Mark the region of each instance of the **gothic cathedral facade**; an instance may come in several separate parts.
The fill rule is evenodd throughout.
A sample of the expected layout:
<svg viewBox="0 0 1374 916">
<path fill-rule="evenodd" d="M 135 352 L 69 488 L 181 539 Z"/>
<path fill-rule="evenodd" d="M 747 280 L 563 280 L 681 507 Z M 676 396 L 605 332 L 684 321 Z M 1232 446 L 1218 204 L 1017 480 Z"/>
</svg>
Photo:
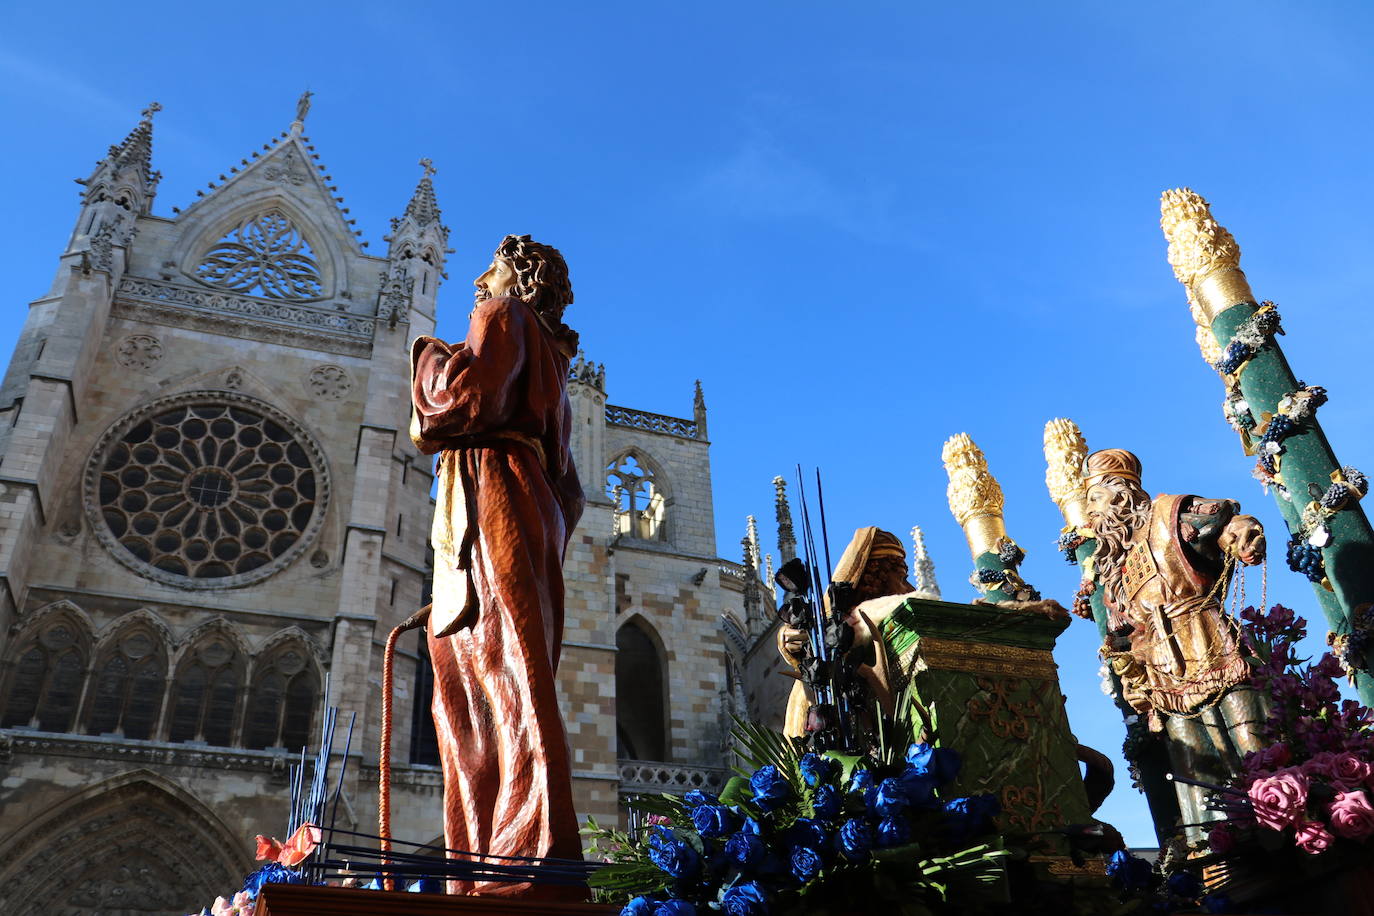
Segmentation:
<svg viewBox="0 0 1374 916">
<path fill-rule="evenodd" d="M 152 212 L 159 176 L 152 167 L 153 107 L 84 182 L 78 219 L 49 290 L 32 304 L 0 391 L 0 910 L 9 913 L 184 913 L 236 889 L 254 865 L 252 837 L 285 829 L 288 758 L 316 744 L 325 703 L 357 717 L 339 823 L 374 833 L 383 649 L 390 630 L 428 600 L 433 467 L 408 441 L 408 341 L 433 330 L 448 244 L 428 166 L 401 216 L 393 220 L 385 255 L 368 254 L 304 130 L 304 114 L 182 211 Z M 578 814 L 614 822 L 624 794 L 718 786 L 727 766 L 729 717 L 778 709 L 787 681 L 777 677 L 763 555 L 751 526 L 741 564 L 717 557 L 705 408 L 699 387 L 690 420 L 607 404 L 605 370 L 579 357 L 568 385 L 577 423 L 573 448 L 589 501 L 567 556 L 568 609 L 559 683 L 572 748 Z M 441 834 L 441 781 L 426 707 L 429 681 L 421 640 L 412 632 L 398 646 L 392 746 L 394 835 L 423 843 Z"/>
</svg>

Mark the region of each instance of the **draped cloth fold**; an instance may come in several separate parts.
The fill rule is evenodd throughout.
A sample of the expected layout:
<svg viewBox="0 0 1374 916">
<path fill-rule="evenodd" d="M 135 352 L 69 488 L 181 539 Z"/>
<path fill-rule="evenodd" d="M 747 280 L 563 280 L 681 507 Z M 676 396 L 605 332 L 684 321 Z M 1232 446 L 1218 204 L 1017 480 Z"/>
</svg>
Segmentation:
<svg viewBox="0 0 1374 916">
<path fill-rule="evenodd" d="M 437 453 L 438 495 L 432 536 L 435 558 L 433 610 L 429 622 L 429 649 L 435 672 L 433 710 L 444 777 L 445 842 L 449 848 L 503 856 L 581 858 L 572 798 L 569 746 L 554 687 L 565 615 L 562 558 L 585 499 L 568 449 L 572 416 L 565 388 L 573 341 L 548 329 L 528 305 L 514 298 L 483 301 L 474 311 L 466 341 L 455 346 L 424 336 L 412 343 L 412 439 L 425 454 Z M 516 896 L 568 896 L 569 890 L 517 884 L 451 882 L 450 892 Z"/>
</svg>

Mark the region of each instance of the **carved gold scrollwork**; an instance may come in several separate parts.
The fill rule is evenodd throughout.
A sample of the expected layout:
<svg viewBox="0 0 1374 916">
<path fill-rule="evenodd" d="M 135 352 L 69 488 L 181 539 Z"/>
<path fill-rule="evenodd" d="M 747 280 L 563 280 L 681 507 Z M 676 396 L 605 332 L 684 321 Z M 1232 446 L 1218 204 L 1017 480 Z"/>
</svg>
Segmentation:
<svg viewBox="0 0 1374 916">
<path fill-rule="evenodd" d="M 978 677 L 975 682 L 987 698 L 975 697 L 968 702 L 968 711 L 971 718 L 986 720 L 988 730 L 998 739 L 1028 740 L 1030 733 L 1030 719 L 1040 719 L 1034 698 L 1019 702 L 1011 699 L 1012 695 L 1027 683 L 1022 679 L 1010 677 Z"/>
<path fill-rule="evenodd" d="M 1059 804 L 1045 805 L 1041 787 L 1028 785 L 1023 786 L 1005 786 L 1000 794 L 1004 825 L 1013 832 L 1035 833 L 1061 825 L 1063 818 Z"/>
</svg>

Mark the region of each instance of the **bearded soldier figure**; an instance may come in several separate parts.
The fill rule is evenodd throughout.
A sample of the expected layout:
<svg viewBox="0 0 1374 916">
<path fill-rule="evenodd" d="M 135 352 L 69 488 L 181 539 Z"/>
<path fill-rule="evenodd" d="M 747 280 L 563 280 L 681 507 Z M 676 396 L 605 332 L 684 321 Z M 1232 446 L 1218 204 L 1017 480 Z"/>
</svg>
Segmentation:
<svg viewBox="0 0 1374 916">
<path fill-rule="evenodd" d="M 435 673 L 433 709 L 444 777 L 445 835 L 448 848 L 498 856 L 581 858 L 572 796 L 569 747 L 554 688 L 564 619 L 563 554 L 585 502 L 569 448 L 571 413 L 565 384 L 578 337 L 560 319 L 573 298 L 565 263 L 558 251 L 524 236 L 507 236 L 496 251 L 490 268 L 476 280 L 476 302 L 465 341 L 455 346 L 424 336 L 412 343 L 412 439 L 424 454 L 438 454 L 438 491 L 432 538 L 435 553 L 433 603 L 428 622 L 428 642 Z M 578 897 L 576 889 L 454 881 L 449 891 L 502 895 Z"/>
<path fill-rule="evenodd" d="M 1167 733 L 1171 764 L 1178 775 L 1216 783 L 1238 771 L 1243 754 L 1262 748 L 1259 727 L 1265 717 L 1262 699 L 1247 683 L 1248 668 L 1242 654 L 1239 626 L 1223 609 L 1222 602 L 1235 562 L 1253 566 L 1263 561 L 1266 547 L 1262 525 L 1231 500 L 1214 500 L 1188 495 L 1161 495 L 1151 500 L 1141 485 L 1141 465 L 1135 454 L 1110 448 L 1088 456 L 1083 470 L 1088 518 L 1098 543 L 1092 559 L 1108 612 L 1108 637 L 1101 653 L 1121 680 L 1124 699 L 1146 720 L 1151 731 Z M 1210 816 L 1196 787 L 1177 785 L 1181 810 L 1187 823 L 1197 824 Z"/>
</svg>

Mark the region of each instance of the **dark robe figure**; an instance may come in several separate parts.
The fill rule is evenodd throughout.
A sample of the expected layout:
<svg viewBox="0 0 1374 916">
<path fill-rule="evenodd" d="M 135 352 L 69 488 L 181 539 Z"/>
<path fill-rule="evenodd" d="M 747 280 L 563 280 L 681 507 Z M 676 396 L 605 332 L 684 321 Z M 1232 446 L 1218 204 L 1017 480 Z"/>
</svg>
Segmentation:
<svg viewBox="0 0 1374 916">
<path fill-rule="evenodd" d="M 477 282 L 477 301 L 465 342 L 456 346 L 423 336 L 412 344 L 412 438 L 421 452 L 438 454 L 438 501 L 432 535 L 435 558 L 433 609 L 428 620 L 429 649 L 435 672 L 433 710 L 444 777 L 445 837 L 447 848 L 500 856 L 581 858 L 572 796 L 569 746 L 554 687 L 564 621 L 563 554 L 585 502 L 569 448 L 571 413 L 565 386 L 577 336 L 560 322 L 563 307 L 573 300 L 563 261 L 556 249 L 510 235 L 498 250 L 492 266 Z M 576 889 L 482 882 L 450 882 L 450 892 L 518 896 L 578 896 Z"/>
</svg>

